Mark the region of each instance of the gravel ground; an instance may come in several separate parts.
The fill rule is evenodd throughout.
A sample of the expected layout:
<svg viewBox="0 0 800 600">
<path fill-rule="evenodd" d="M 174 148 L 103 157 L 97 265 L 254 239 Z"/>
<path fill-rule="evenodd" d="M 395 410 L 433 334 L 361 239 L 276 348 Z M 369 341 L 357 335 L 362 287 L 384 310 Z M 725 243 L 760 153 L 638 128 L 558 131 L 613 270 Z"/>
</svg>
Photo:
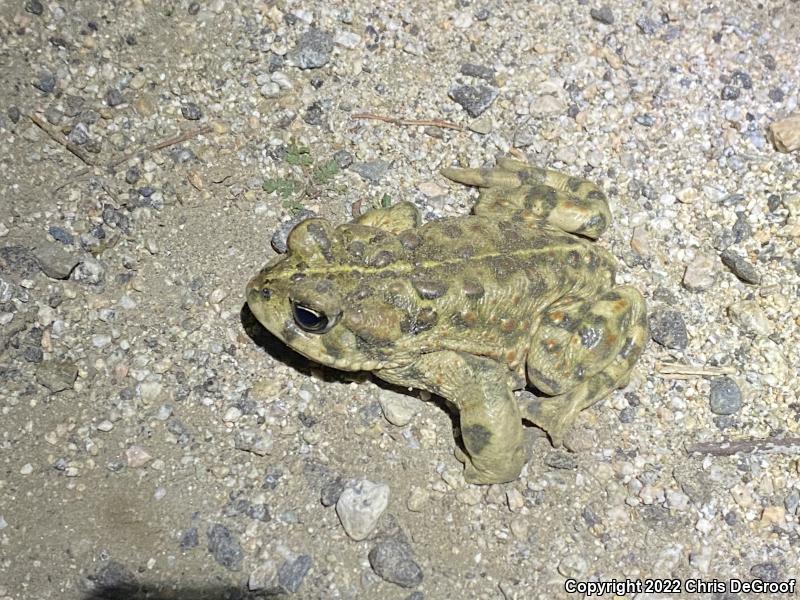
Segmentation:
<svg viewBox="0 0 800 600">
<path fill-rule="evenodd" d="M 570 597 L 563 582 L 656 578 L 787 581 L 800 575 L 800 445 L 785 441 L 800 437 L 800 286 L 800 198 L 798 154 L 770 137 L 770 125 L 799 111 L 800 4 L 795 0 L 636 3 L 474 0 L 337 5 L 301 1 L 7 0 L 0 5 L 0 581 L 0 599 L 243 598 L 249 590 L 298 598 L 493 599 Z M 468 212 L 475 193 L 449 186 L 437 170 L 451 164 L 479 166 L 509 153 L 599 182 L 611 198 L 614 223 L 602 241 L 620 260 L 619 282 L 635 284 L 647 297 L 653 337 L 629 386 L 583 414 L 565 450 L 555 450 L 535 428 L 525 430 L 534 456 L 517 482 L 486 487 L 465 485 L 453 453 L 452 420 L 441 404 L 310 364 L 269 337 L 244 308 L 243 289 L 249 277 L 282 247 L 289 224 L 309 211 L 340 222 L 370 205 L 405 199 L 418 203 L 427 219 Z M 745 598 L 747 593 L 689 594 L 685 591 L 628 598 Z M 389 118 L 432 121 L 426 125 L 356 118 L 362 112 Z M 726 438 L 745 441 L 737 453 L 718 443 Z M 782 448 L 747 441 L 777 439 Z M 778 130 L 797 141 L 791 124 Z"/>
</svg>

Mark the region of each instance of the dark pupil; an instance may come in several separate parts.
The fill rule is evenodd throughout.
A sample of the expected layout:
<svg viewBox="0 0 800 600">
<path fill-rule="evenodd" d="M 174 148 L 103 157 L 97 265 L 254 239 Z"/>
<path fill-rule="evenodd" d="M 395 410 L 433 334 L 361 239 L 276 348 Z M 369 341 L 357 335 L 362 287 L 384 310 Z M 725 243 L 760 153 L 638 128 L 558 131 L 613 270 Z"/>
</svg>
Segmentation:
<svg viewBox="0 0 800 600">
<path fill-rule="evenodd" d="M 325 329 L 328 323 L 328 320 L 326 316 L 308 308 L 295 304 L 294 307 L 294 317 L 297 324 L 303 329 L 310 332 L 317 332 Z"/>
<path fill-rule="evenodd" d="M 261 289 L 261 295 L 263 299 L 269 300 L 271 297 L 271 292 L 269 288 L 265 287 Z"/>
</svg>

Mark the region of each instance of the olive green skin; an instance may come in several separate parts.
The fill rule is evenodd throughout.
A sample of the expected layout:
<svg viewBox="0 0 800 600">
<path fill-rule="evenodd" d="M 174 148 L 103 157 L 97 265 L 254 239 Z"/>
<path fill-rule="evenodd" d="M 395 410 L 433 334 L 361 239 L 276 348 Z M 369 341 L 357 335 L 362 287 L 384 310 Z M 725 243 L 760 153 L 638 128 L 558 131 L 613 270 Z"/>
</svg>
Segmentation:
<svg viewBox="0 0 800 600">
<path fill-rule="evenodd" d="M 314 361 L 344 370 L 366 370 L 391 383 L 428 390 L 447 398 L 459 410 L 462 448 L 457 454 L 465 464 L 465 479 L 476 484 L 515 480 L 526 459 L 522 444 L 522 417 L 530 419 L 559 441 L 577 413 L 625 383 L 648 337 L 644 300 L 633 287 L 614 287 L 615 260 L 607 251 L 591 242 L 611 221 L 605 197 L 589 182 L 506 159 L 495 170 L 444 170 L 449 179 L 485 187 L 473 215 L 436 220 L 420 226 L 418 211 L 410 202 L 368 212 L 354 222 L 335 227 L 323 219 L 309 219 L 297 225 L 288 238 L 288 253 L 264 267 L 247 285 L 247 302 L 256 319 L 286 344 Z M 511 390 L 523 388 L 527 380 L 551 398 L 540 398 L 521 409 Z M 308 331 L 306 319 L 313 321 L 319 316 L 320 331 Z"/>
</svg>

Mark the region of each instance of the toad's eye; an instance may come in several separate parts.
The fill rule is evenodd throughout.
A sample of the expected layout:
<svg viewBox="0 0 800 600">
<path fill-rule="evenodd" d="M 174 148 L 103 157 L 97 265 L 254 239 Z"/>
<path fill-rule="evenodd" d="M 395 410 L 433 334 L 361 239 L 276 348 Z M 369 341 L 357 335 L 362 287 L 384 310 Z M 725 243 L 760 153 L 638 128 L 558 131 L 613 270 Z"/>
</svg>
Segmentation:
<svg viewBox="0 0 800 600">
<path fill-rule="evenodd" d="M 339 313 L 330 318 L 325 314 L 319 311 L 297 303 L 292 303 L 294 322 L 303 330 L 310 333 L 327 333 L 338 321 L 341 313 Z"/>
<path fill-rule="evenodd" d="M 260 294 L 263 299 L 268 300 L 271 298 L 271 291 L 268 287 L 264 287 L 260 290 Z"/>
</svg>

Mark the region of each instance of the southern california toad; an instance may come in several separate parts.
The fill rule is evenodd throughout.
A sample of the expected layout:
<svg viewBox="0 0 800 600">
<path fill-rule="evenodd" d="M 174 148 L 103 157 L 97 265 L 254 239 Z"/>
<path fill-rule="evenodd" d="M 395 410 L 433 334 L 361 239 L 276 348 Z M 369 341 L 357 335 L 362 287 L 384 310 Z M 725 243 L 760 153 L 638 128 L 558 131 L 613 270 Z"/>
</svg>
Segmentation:
<svg viewBox="0 0 800 600">
<path fill-rule="evenodd" d="M 353 222 L 335 226 L 318 217 L 300 222 L 288 236 L 288 253 L 267 264 L 247 285 L 247 302 L 253 314 L 271 333 L 311 360 L 343 370 L 367 370 L 389 383 L 429 390 L 447 399 L 458 409 L 463 450 L 456 450 L 469 482 L 486 484 L 516 479 L 526 459 L 522 444 L 522 419 L 528 419 L 548 432 L 556 444 L 579 412 L 626 383 L 647 339 L 645 302 L 636 288 L 614 284 L 615 261 L 607 251 L 591 242 L 611 221 L 605 196 L 592 183 L 510 159 L 499 159 L 495 169 L 445 169 L 442 174 L 455 181 L 483 188 L 472 215 L 439 219 L 422 225 L 416 206 L 406 202 L 368 211 Z M 547 395 L 520 407 L 512 391 L 525 386 L 526 377 L 533 386 Z"/>
</svg>

